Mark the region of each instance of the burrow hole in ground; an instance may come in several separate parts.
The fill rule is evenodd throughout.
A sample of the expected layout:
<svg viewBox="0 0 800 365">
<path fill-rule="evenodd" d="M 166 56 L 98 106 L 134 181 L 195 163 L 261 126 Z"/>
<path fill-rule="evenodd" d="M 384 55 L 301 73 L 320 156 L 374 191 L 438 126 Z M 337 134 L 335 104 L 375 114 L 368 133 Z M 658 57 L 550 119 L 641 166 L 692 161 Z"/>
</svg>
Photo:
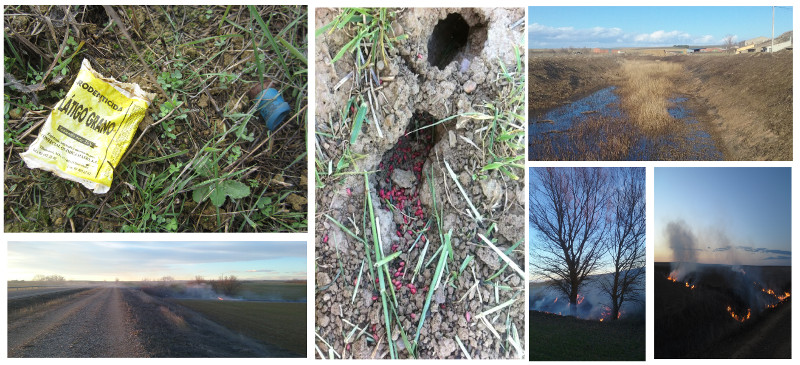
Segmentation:
<svg viewBox="0 0 800 365">
<path fill-rule="evenodd" d="M 425 231 L 430 232 L 435 223 L 420 200 L 420 192 L 424 189 L 429 189 L 428 184 L 421 183 L 425 174 L 423 167 L 437 142 L 447 134 L 447 128 L 455 124 L 454 120 L 419 130 L 419 128 L 431 125 L 438 120 L 428 112 L 417 110 L 406 128 L 406 133 L 400 137 L 396 145 L 384 154 L 379 166 L 379 171 L 376 175 L 376 184 L 374 188 L 380 199 L 380 209 L 391 210 L 393 214 L 393 234 L 390 254 L 398 251 L 409 252 L 408 258 L 416 257 L 416 253 L 424 246 L 427 239 Z M 401 260 L 394 260 L 391 265 L 392 276 L 407 269 Z M 393 284 L 399 288 L 408 285 L 392 277 Z M 398 277 L 409 277 L 406 275 L 398 275 Z"/>
<path fill-rule="evenodd" d="M 449 13 L 446 18 L 441 20 L 435 25 L 432 33 L 428 41 L 428 61 L 431 66 L 435 66 L 442 71 L 446 66 L 455 61 L 468 65 L 472 58 L 481 52 L 487 38 L 487 27 L 485 23 L 480 23 L 470 26 L 463 16 L 459 13 Z"/>
</svg>

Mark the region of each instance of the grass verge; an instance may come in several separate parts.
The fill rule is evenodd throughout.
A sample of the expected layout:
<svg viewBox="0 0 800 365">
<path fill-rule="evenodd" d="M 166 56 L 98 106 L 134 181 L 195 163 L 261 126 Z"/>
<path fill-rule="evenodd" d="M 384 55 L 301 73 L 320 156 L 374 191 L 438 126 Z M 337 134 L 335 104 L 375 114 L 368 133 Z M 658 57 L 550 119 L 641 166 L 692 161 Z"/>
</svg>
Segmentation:
<svg viewBox="0 0 800 365">
<path fill-rule="evenodd" d="M 614 321 L 603 322 L 584 320 L 534 311 L 529 311 L 530 337 L 530 360 L 547 361 L 645 361 L 645 326 L 643 322 Z"/>
<path fill-rule="evenodd" d="M 306 354 L 306 303 L 277 303 L 222 301 L 192 300 L 173 300 L 179 304 L 201 313 L 208 318 L 221 325 L 259 341 L 301 354 Z"/>
</svg>

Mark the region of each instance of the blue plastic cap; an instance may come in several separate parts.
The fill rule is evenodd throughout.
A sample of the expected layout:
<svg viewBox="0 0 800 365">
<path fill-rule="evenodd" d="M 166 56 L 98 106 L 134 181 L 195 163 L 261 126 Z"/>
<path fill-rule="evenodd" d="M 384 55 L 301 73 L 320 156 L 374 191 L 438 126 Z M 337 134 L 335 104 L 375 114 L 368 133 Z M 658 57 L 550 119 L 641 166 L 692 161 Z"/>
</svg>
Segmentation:
<svg viewBox="0 0 800 365">
<path fill-rule="evenodd" d="M 276 89 L 270 88 L 261 91 L 256 97 L 257 107 L 269 130 L 274 131 L 289 116 L 290 108 Z"/>
</svg>

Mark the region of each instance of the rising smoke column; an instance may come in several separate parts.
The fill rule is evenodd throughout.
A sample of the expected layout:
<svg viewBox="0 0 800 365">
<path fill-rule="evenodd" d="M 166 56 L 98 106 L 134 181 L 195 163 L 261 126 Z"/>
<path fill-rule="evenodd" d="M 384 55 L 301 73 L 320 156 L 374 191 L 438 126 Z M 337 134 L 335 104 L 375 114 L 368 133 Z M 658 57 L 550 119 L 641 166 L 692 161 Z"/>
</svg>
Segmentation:
<svg viewBox="0 0 800 365">
<path fill-rule="evenodd" d="M 674 277 L 679 280 L 683 280 L 687 274 L 696 271 L 697 257 L 697 239 L 685 221 L 681 220 L 669 222 L 666 228 L 666 233 L 670 248 L 673 253 L 673 262 L 671 266 L 672 272 L 670 276 Z"/>
</svg>

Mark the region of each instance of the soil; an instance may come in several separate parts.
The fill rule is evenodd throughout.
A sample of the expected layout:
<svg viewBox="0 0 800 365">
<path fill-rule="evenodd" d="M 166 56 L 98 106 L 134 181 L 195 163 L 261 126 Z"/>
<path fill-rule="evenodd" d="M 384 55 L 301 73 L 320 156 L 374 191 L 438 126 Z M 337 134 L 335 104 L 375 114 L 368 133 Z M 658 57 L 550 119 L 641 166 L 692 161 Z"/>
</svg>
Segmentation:
<svg viewBox="0 0 800 365">
<path fill-rule="evenodd" d="M 339 118 L 351 96 L 352 78 L 334 89 L 353 67 L 352 60 L 329 61 L 353 37 L 345 31 L 326 32 L 316 37 L 316 102 L 318 154 L 336 165 L 347 150 L 356 171 L 370 171 L 367 191 L 363 174 L 321 175 L 316 195 L 316 345 L 325 356 L 331 351 L 344 358 L 390 358 L 379 291 L 365 269 L 358 291 L 353 295 L 361 266 L 373 244 L 364 210 L 366 193 L 372 196 L 384 254 L 402 250 L 400 257 L 389 264 L 397 284 L 398 315 L 402 329 L 412 343 L 421 317 L 426 315 L 414 356 L 422 358 L 466 358 L 455 339 L 456 334 L 472 358 L 515 358 L 522 356 L 505 340 L 516 328 L 522 347 L 526 343 L 524 331 L 524 281 L 509 268 L 490 282 L 482 282 L 503 267 L 501 259 L 477 238 L 478 232 L 493 240 L 502 251 L 523 240 L 525 196 L 522 179 L 514 180 L 499 172 L 481 172 L 486 157 L 479 129 L 489 126 L 487 122 L 461 117 L 418 131 L 413 130 L 459 113 L 475 111 L 477 107 L 498 97 L 505 83 L 496 76 L 502 72 L 498 60 L 508 66 L 516 63 L 513 46 L 520 43 L 524 34 L 521 27 L 509 27 L 524 16 L 524 9 L 423 9 L 400 10 L 392 25 L 394 33 L 410 35 L 388 52 L 389 64 L 382 69 L 380 77 L 393 76 L 393 80 L 384 82 L 378 90 L 380 135 L 374 122 L 365 125 L 354 144 L 349 145 L 350 125 Z M 424 266 L 416 277 L 412 272 L 426 246 L 426 263 L 442 244 L 433 209 L 435 203 L 438 208 L 442 234 L 452 230 L 454 254 L 447 269 L 452 273 L 470 256 L 474 258 L 448 287 L 438 289 L 428 314 L 422 313 L 436 263 Z M 485 322 L 471 318 L 512 298 L 517 302 L 487 318 L 502 341 L 485 327 Z M 442 20 L 452 34 L 443 36 L 463 45 L 460 49 L 440 49 L 446 43 L 437 38 L 436 25 Z M 479 223 L 445 167 L 446 161 L 483 219 Z M 338 14 L 338 10 L 317 9 L 316 28 L 326 25 Z M 399 358 L 412 357 L 394 325 L 391 339 L 399 349 Z M 517 265 L 524 266 L 525 243 L 506 253 Z M 347 229 L 370 242 L 368 247 L 341 230 L 328 216 L 343 224 Z M 509 289 L 496 291 L 494 284 L 505 286 Z M 355 326 L 358 330 L 353 337 L 348 336 Z"/>
</svg>

